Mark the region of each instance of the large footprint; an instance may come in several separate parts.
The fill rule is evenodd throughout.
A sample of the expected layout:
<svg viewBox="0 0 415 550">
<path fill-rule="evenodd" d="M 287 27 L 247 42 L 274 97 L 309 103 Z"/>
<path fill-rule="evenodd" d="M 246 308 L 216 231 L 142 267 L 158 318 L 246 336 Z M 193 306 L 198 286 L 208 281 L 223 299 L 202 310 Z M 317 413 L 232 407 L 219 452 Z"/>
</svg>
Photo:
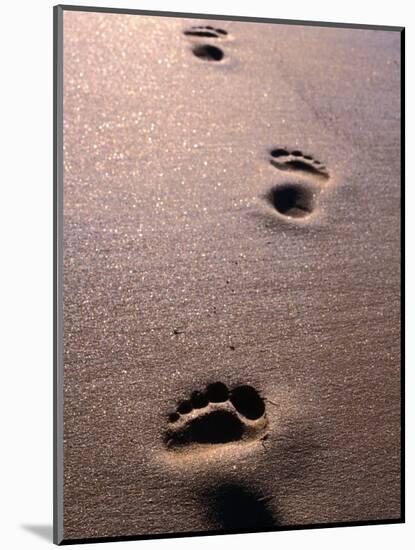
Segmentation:
<svg viewBox="0 0 415 550">
<path fill-rule="evenodd" d="M 267 199 L 280 215 L 290 218 L 305 218 L 311 215 L 315 209 L 317 204 L 317 198 L 324 187 L 326 182 L 330 179 L 330 175 L 325 165 L 310 155 L 304 154 L 298 149 L 291 150 L 286 148 L 277 147 L 270 150 L 269 155 L 269 160 L 271 165 L 279 170 L 302 176 L 302 179 L 295 179 L 278 184 L 271 188 L 266 196 Z"/>
<path fill-rule="evenodd" d="M 214 446 L 222 444 L 252 441 L 261 438 L 265 435 L 268 422 L 266 417 L 264 401 L 259 394 L 252 386 L 246 385 L 239 386 L 230 391 L 225 384 L 219 382 L 208 385 L 205 392 L 194 392 L 189 399 L 181 402 L 176 411 L 169 415 L 169 423 L 165 438 L 168 449 L 191 448 L 197 446 Z"/>
</svg>

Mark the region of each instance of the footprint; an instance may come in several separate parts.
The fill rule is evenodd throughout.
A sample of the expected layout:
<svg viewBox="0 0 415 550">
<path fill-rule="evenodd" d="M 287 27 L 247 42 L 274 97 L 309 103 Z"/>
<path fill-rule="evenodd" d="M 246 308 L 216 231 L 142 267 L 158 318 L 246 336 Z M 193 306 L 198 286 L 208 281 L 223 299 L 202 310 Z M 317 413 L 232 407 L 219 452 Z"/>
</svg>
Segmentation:
<svg viewBox="0 0 415 550">
<path fill-rule="evenodd" d="M 269 161 L 271 165 L 282 171 L 288 171 L 300 176 L 307 176 L 303 179 L 297 179 L 278 184 L 271 188 L 265 197 L 280 215 L 290 218 L 306 218 L 311 215 L 316 208 L 317 204 L 317 198 L 322 189 L 321 183 L 326 181 L 331 177 L 325 165 L 311 156 L 303 154 L 300 150 L 291 150 L 284 148 L 274 148 L 269 151 L 270 158 Z M 307 178 L 309 175 L 311 179 Z"/>
<path fill-rule="evenodd" d="M 224 51 L 220 48 L 211 44 L 207 43 L 202 44 L 198 43 L 193 43 L 192 52 L 195 56 L 204 61 L 219 62 L 224 58 Z M 206 26 L 193 26 L 183 31 L 184 36 L 199 38 L 224 38 L 228 36 L 228 32 L 226 30 L 219 28 L 215 28 L 208 25 Z"/>
<path fill-rule="evenodd" d="M 183 32 L 183 34 L 187 36 L 191 36 L 211 38 L 221 38 L 228 35 L 227 31 L 223 29 L 217 28 L 208 25 L 206 26 L 193 26 Z"/>
<path fill-rule="evenodd" d="M 170 449 L 185 448 L 197 446 L 213 446 L 221 444 L 244 442 L 260 439 L 265 433 L 268 424 L 265 411 L 265 403 L 259 394 L 252 386 L 246 385 L 239 386 L 230 391 L 225 384 L 219 382 L 208 385 L 205 392 L 194 392 L 188 400 L 183 401 L 178 405 L 177 410 L 169 415 L 169 425 L 165 437 L 166 446 Z"/>
<path fill-rule="evenodd" d="M 329 179 L 329 174 L 326 167 L 319 161 L 315 159 L 310 155 L 305 155 L 299 150 L 289 150 L 281 148 L 275 148 L 270 151 L 270 157 L 271 155 L 270 163 L 275 167 L 281 170 L 287 171 L 302 172 L 307 174 L 311 174 L 320 178 L 325 179 Z"/>
</svg>

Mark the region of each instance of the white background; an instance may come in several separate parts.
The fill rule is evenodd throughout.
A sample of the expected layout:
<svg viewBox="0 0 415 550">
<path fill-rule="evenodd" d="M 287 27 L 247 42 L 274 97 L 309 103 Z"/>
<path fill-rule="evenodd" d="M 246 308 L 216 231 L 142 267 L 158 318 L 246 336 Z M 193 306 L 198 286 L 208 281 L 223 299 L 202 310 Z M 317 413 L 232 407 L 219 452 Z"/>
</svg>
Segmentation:
<svg viewBox="0 0 415 550">
<path fill-rule="evenodd" d="M 0 330 L 0 416 L 1 420 L 0 453 L 0 545 L 6 549 L 34 549 L 51 545 L 52 497 L 52 182 L 52 0 L 2 2 L 0 21 L 1 60 L 0 71 L 0 130 L 1 142 L 0 181 L 0 279 Z M 408 349 L 407 354 L 407 525 L 343 528 L 267 534 L 113 543 L 105 548 L 179 549 L 210 548 L 223 549 L 229 544 L 250 547 L 255 544 L 268 548 L 346 549 L 373 546 L 381 549 L 395 547 L 410 548 L 410 536 L 415 540 L 414 501 L 413 497 L 415 464 L 413 347 L 415 299 L 408 283 L 407 304 Z M 73 4 L 232 15 L 407 26 L 407 126 L 409 135 L 415 108 L 414 68 L 415 18 L 410 15 L 410 2 L 403 0 L 370 2 L 362 0 L 270 2 L 259 0 L 244 3 L 240 0 L 100 1 L 73 0 Z M 411 209 L 414 198 L 411 141 L 407 136 L 407 240 L 409 244 L 415 231 Z M 407 250 L 407 282 L 414 278 L 413 254 Z"/>
</svg>

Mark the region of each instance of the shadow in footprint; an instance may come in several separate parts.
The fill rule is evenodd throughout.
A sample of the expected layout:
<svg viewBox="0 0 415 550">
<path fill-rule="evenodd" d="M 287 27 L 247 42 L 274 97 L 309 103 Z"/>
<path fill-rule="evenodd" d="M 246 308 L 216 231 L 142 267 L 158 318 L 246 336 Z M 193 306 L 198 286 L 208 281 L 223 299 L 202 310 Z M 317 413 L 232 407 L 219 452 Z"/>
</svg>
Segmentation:
<svg viewBox="0 0 415 550">
<path fill-rule="evenodd" d="M 273 187 L 266 196 L 270 204 L 281 214 L 288 217 L 297 218 L 303 218 L 309 216 L 313 211 L 315 207 L 315 202 L 313 190 L 305 185 L 297 182 L 281 185 Z"/>
<path fill-rule="evenodd" d="M 209 515 L 212 522 L 227 531 L 238 530 L 270 529 L 278 526 L 279 522 L 269 507 L 269 498 L 254 492 L 241 485 L 230 483 L 224 483 L 213 490 L 208 494 L 209 506 Z"/>
<path fill-rule="evenodd" d="M 207 44 L 198 45 L 193 47 L 192 51 L 195 56 L 205 61 L 218 62 L 222 60 L 224 56 L 223 50 L 215 46 Z"/>
<path fill-rule="evenodd" d="M 181 442 L 206 443 L 225 443 L 233 441 L 237 441 L 242 438 L 244 427 L 241 421 L 227 411 L 217 410 L 209 414 L 201 417 L 195 418 L 188 428 L 181 433 Z"/>
</svg>

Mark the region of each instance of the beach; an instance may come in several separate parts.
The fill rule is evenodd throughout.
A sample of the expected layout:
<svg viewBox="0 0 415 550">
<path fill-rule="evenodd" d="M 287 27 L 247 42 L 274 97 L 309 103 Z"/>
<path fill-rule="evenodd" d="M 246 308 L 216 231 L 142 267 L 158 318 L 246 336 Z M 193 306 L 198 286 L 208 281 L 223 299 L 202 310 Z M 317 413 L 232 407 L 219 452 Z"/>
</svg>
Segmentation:
<svg viewBox="0 0 415 550">
<path fill-rule="evenodd" d="M 296 526 L 400 519 L 400 172 L 400 34 L 390 31 L 114 14 L 64 12 L 64 272 L 64 539 L 274 529 Z"/>
</svg>

